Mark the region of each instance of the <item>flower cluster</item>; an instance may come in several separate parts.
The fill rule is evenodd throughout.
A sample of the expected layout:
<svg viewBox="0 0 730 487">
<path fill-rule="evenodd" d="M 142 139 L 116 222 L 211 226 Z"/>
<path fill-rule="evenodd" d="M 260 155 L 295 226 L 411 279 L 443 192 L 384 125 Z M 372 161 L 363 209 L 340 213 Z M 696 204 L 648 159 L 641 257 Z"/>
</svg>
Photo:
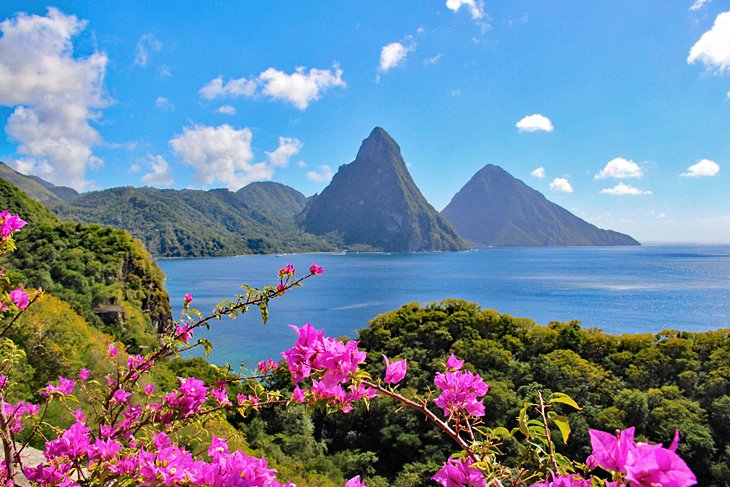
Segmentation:
<svg viewBox="0 0 730 487">
<path fill-rule="evenodd" d="M 308 323 L 300 328 L 290 326 L 299 336 L 293 348 L 282 353 L 294 383 L 298 386 L 301 381 L 313 375 L 320 380 L 312 378 L 312 385 L 309 391 L 297 387 L 293 399 L 297 402 L 304 402 L 307 392 L 315 402 L 323 400 L 345 412 L 352 410 L 352 403 L 365 397 L 374 397 L 378 394 L 369 387 L 353 383 L 351 379 L 358 370 L 359 364 L 365 361 L 366 353 L 359 350 L 357 341 L 343 342 L 323 335 L 323 331 L 318 331 Z M 349 383 L 346 390 L 343 386 Z"/>
<path fill-rule="evenodd" d="M 457 415 L 465 412 L 472 416 L 479 417 L 484 416 L 485 412 L 483 402 L 479 397 L 486 395 L 489 389 L 489 385 L 485 383 L 480 376 L 468 371 L 460 371 L 464 361 L 459 360 L 452 354 L 447 363 L 447 371 L 443 373 L 437 373 L 434 383 L 442 392 L 434 402 L 441 408 L 446 416 Z"/>
<path fill-rule="evenodd" d="M 457 460 L 451 457 L 444 466 L 431 478 L 445 487 L 486 487 L 486 481 L 484 476 L 481 471 L 476 468 L 472 467 L 473 460 L 469 459 L 465 459 Z"/>
<path fill-rule="evenodd" d="M 679 441 L 679 432 L 675 432 L 675 438 L 669 448 L 665 448 L 660 444 L 636 443 L 634 439 L 634 427 L 621 431 L 616 435 L 596 430 L 589 430 L 591 445 L 593 450 L 587 461 L 588 465 L 593 468 L 599 466 L 606 470 L 621 473 L 626 480 L 630 482 L 632 486 L 643 487 L 663 486 L 684 487 L 696 484 L 696 477 L 676 452 Z"/>
<path fill-rule="evenodd" d="M 8 210 L 5 210 L 0 213 L 0 237 L 3 242 L 7 241 L 14 232 L 24 227 L 28 223 L 16 215 L 11 214 Z"/>
</svg>

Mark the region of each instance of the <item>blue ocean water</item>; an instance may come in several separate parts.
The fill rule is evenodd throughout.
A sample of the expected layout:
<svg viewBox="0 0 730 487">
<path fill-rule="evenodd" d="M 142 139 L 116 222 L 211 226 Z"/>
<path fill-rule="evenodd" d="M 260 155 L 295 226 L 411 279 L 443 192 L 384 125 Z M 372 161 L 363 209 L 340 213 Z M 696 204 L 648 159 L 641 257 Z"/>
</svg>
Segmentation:
<svg viewBox="0 0 730 487">
<path fill-rule="evenodd" d="M 551 321 L 580 320 L 584 326 L 598 327 L 609 333 L 655 332 L 665 329 L 696 331 L 730 327 L 730 245 L 650 245 L 639 247 L 497 248 L 454 253 L 386 254 L 298 254 L 282 256 L 267 255 L 196 259 L 162 259 L 157 262 L 168 277 L 166 283 L 175 312 L 179 313 L 185 292 L 194 294 L 194 307 L 205 314 L 223 299 L 231 297 L 245 283 L 258 287 L 276 283 L 278 269 L 292 263 L 303 274 L 313 262 L 325 268 L 325 274 L 306 281 L 304 285 L 271 302 L 269 324 L 265 327 L 256 309 L 235 320 L 226 319 L 213 323 L 211 330 L 201 333 L 215 345 L 210 360 L 214 362 L 251 365 L 264 358 L 279 358 L 279 353 L 293 344 L 296 334 L 286 325 L 310 323 L 330 336 L 354 336 L 372 317 L 411 302 L 425 303 L 450 298 L 459 298 L 517 317 L 527 317 L 544 326 Z"/>
</svg>

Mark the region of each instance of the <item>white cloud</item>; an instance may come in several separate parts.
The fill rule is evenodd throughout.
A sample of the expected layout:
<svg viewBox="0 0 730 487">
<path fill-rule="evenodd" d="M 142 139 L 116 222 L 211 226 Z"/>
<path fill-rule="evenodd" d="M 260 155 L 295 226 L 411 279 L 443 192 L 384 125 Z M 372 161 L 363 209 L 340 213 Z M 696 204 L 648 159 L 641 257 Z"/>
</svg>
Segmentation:
<svg viewBox="0 0 730 487">
<path fill-rule="evenodd" d="M 247 128 L 237 130 L 229 125 L 225 124 L 217 127 L 201 126 L 185 127 L 183 133 L 170 140 L 170 144 L 173 150 L 180 158 L 184 164 L 193 167 L 196 171 L 194 179 L 206 186 L 219 182 L 227 185 L 228 189 L 235 190 L 254 180 L 270 178 L 273 172 L 270 167 L 261 163 L 252 165 L 253 153 L 251 145 L 252 139 L 252 132 Z"/>
<path fill-rule="evenodd" d="M 320 172 L 312 171 L 308 171 L 306 175 L 308 179 L 314 182 L 327 182 L 332 179 L 333 175 L 331 168 L 327 165 L 320 165 Z"/>
<path fill-rule="evenodd" d="M 265 70 L 256 77 L 233 79 L 224 84 L 221 76 L 210 81 L 199 90 L 199 94 L 206 99 L 225 98 L 266 96 L 290 103 L 300 110 L 305 110 L 310 102 L 318 100 L 324 92 L 334 87 L 345 87 L 346 83 L 342 78 L 343 70 L 337 65 L 333 65 L 331 69 L 319 69 L 313 68 L 306 72 L 306 67 L 297 67 L 292 74 L 287 74 L 272 67 Z"/>
<path fill-rule="evenodd" d="M 303 145 L 302 142 L 295 138 L 279 137 L 279 146 L 272 152 L 265 152 L 268 160 L 274 167 L 286 167 L 293 156 L 300 152 Z"/>
<path fill-rule="evenodd" d="M 546 178 L 546 172 L 544 167 L 538 167 L 530 173 L 533 177 L 540 179 L 542 179 Z"/>
<path fill-rule="evenodd" d="M 434 65 L 440 61 L 443 57 L 443 53 L 439 53 L 439 54 L 427 59 L 424 61 L 424 65 L 428 66 L 430 65 Z"/>
<path fill-rule="evenodd" d="M 158 96 L 155 101 L 155 106 L 158 108 L 165 110 L 169 110 L 174 108 L 174 107 L 169 101 L 169 99 L 164 97 Z"/>
<path fill-rule="evenodd" d="M 702 159 L 697 163 L 689 167 L 686 172 L 681 174 L 681 176 L 688 177 L 693 177 L 714 176 L 718 174 L 720 170 L 720 166 L 715 162 L 711 160 L 706 159 Z"/>
<path fill-rule="evenodd" d="M 484 17 L 483 1 L 479 0 L 446 0 L 446 7 L 455 12 L 458 12 L 462 7 L 466 7 L 469 11 L 471 15 L 474 20 L 478 20 Z"/>
<path fill-rule="evenodd" d="M 128 169 L 128 172 L 131 174 L 135 174 L 142 170 L 140 164 L 136 163 L 132 163 Z"/>
<path fill-rule="evenodd" d="M 257 81 L 244 78 L 229 80 L 224 86 L 222 76 L 218 76 L 209 82 L 200 89 L 199 94 L 204 98 L 211 100 L 217 98 L 223 98 L 228 97 L 233 98 L 241 96 L 250 97 L 254 96 L 257 88 Z"/>
<path fill-rule="evenodd" d="M 549 188 L 554 191 L 560 192 L 571 193 L 573 192 L 573 188 L 569 181 L 565 178 L 556 178 L 549 184 Z"/>
<path fill-rule="evenodd" d="M 697 11 L 701 9 L 705 6 L 710 3 L 710 0 L 695 0 L 695 1 L 689 9 L 691 11 Z"/>
<path fill-rule="evenodd" d="M 621 182 L 612 188 L 605 188 L 600 191 L 601 194 L 607 194 L 617 196 L 632 195 L 630 196 L 641 195 L 651 195 L 653 192 L 646 190 L 642 190 L 627 184 Z"/>
<path fill-rule="evenodd" d="M 382 73 L 400 65 L 405 59 L 409 53 L 415 50 L 416 44 L 411 41 L 410 45 L 405 45 L 399 42 L 394 42 L 384 46 L 381 50 L 379 69 Z"/>
<path fill-rule="evenodd" d="M 148 157 L 151 168 L 151 172 L 144 174 L 140 180 L 145 184 L 155 186 L 170 186 L 173 182 L 173 177 L 170 171 L 169 163 L 160 155 L 152 156 Z"/>
<path fill-rule="evenodd" d="M 598 179 L 615 178 L 619 179 L 628 178 L 639 178 L 643 177 L 643 172 L 637 163 L 634 162 L 621 157 L 617 157 L 608 162 L 604 168 L 599 173 L 594 176 L 594 179 Z"/>
<path fill-rule="evenodd" d="M 535 114 L 526 116 L 516 123 L 516 126 L 520 132 L 534 132 L 539 131 L 552 132 L 554 127 L 551 121 L 546 117 L 540 114 Z"/>
<path fill-rule="evenodd" d="M 221 105 L 216 111 L 219 113 L 227 115 L 234 115 L 236 114 L 236 110 L 234 106 L 230 105 Z"/>
<path fill-rule="evenodd" d="M 9 138 L 20 143 L 16 151 L 25 157 L 20 164 L 28 173 L 35 174 L 56 184 L 70 186 L 81 191 L 90 184 L 85 178 L 86 167 L 100 166 L 102 161 L 92 153 L 92 147 L 101 142 L 101 137 L 89 122 L 101 117 L 99 110 L 111 103 L 104 96 L 104 80 L 107 58 L 104 53 L 95 52 L 85 58 L 74 58 L 71 39 L 85 28 L 86 22 L 50 7 L 46 16 L 21 14 L 0 23 L 0 104 L 14 109 L 7 122 L 6 131 Z"/>
<path fill-rule="evenodd" d="M 150 52 L 160 52 L 163 44 L 152 34 L 143 34 L 137 43 L 135 48 L 136 54 L 134 64 L 141 67 L 146 67 L 150 61 Z"/>
<path fill-rule="evenodd" d="M 730 71 L 730 11 L 719 14 L 715 20 L 713 27 L 702 35 L 700 39 L 693 45 L 686 61 L 691 64 L 698 60 L 719 74 L 722 74 Z"/>
</svg>

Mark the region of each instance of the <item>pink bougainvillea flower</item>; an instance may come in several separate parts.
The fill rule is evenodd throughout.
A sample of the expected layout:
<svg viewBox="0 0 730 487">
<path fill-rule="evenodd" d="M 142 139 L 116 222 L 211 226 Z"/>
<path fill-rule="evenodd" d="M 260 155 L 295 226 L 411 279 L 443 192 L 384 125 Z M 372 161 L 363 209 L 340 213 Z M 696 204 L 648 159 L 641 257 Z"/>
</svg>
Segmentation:
<svg viewBox="0 0 730 487">
<path fill-rule="evenodd" d="M 325 270 L 321 267 L 316 265 L 317 264 L 312 263 L 309 270 L 312 275 L 321 275 L 324 271 Z"/>
<path fill-rule="evenodd" d="M 390 362 L 387 356 L 383 355 L 386 365 L 386 369 L 384 381 L 391 384 L 396 384 L 400 382 L 405 376 L 407 369 L 407 364 L 406 359 L 400 360 L 401 361 Z"/>
<path fill-rule="evenodd" d="M 145 395 L 149 396 L 153 394 L 155 389 L 155 385 L 153 384 L 149 384 L 144 387 L 144 391 Z"/>
<path fill-rule="evenodd" d="M 295 274 L 295 268 L 290 264 L 289 264 L 284 267 L 280 269 L 278 274 L 281 279 L 292 276 Z"/>
<path fill-rule="evenodd" d="M 0 213 L 0 219 L 2 222 L 0 225 L 0 236 L 2 236 L 2 240 L 7 240 L 13 232 L 14 232 L 25 226 L 27 222 L 23 220 L 17 215 L 11 215 L 8 210 L 6 210 Z"/>
<path fill-rule="evenodd" d="M 292 393 L 292 400 L 300 404 L 305 402 L 305 398 L 304 391 L 297 385 Z"/>
<path fill-rule="evenodd" d="M 191 293 L 187 293 L 186 295 L 185 293 L 184 300 L 185 304 L 188 305 L 193 301 L 193 296 Z"/>
<path fill-rule="evenodd" d="M 635 450 L 628 456 L 625 466 L 626 478 L 635 487 L 653 487 L 657 486 L 688 487 L 697 484 L 696 477 L 686 464 L 675 452 L 660 445 L 651 445 L 647 443 L 643 443 L 636 446 Z"/>
<path fill-rule="evenodd" d="M 460 460 L 450 458 L 444 466 L 431 478 L 435 481 L 445 487 L 486 487 L 486 481 L 483 475 L 478 469 L 471 467 L 472 463 L 472 459 Z"/>
<path fill-rule="evenodd" d="M 126 403 L 128 398 L 132 395 L 128 392 L 123 389 L 120 388 L 115 391 L 112 397 L 112 401 L 119 403 Z"/>
<path fill-rule="evenodd" d="M 111 358 L 113 358 L 117 356 L 118 350 L 117 346 L 113 343 L 111 343 L 108 347 L 108 356 Z"/>
<path fill-rule="evenodd" d="M 24 292 L 23 286 L 22 286 L 8 293 L 9 299 L 20 309 L 24 309 L 28 307 L 29 303 L 29 295 Z"/>
<path fill-rule="evenodd" d="M 454 354 L 452 353 L 446 363 L 446 367 L 448 370 L 457 371 L 461 369 L 464 363 L 464 360 L 458 360 Z"/>
<path fill-rule="evenodd" d="M 571 475 L 566 475 L 556 476 L 551 471 L 552 479 L 547 478 L 542 482 L 532 484 L 530 487 L 590 487 L 592 481 L 584 479 L 579 474 Z"/>
<path fill-rule="evenodd" d="M 636 444 L 634 440 L 634 432 L 635 428 L 632 427 L 620 432 L 618 436 L 598 430 L 589 430 L 592 449 L 592 453 L 587 459 L 586 464 L 591 468 L 599 466 L 609 471 L 616 471 L 625 472 L 625 465 L 628 454 L 636 448 Z"/>
<path fill-rule="evenodd" d="M 350 479 L 346 482 L 345 487 L 365 487 L 365 482 L 361 480 L 359 475 Z"/>
<path fill-rule="evenodd" d="M 79 373 L 78 376 L 79 379 L 83 381 L 83 380 L 87 380 L 89 378 L 90 372 L 88 369 L 84 368 L 82 368 Z"/>
<path fill-rule="evenodd" d="M 437 387 L 442 390 L 441 395 L 433 401 L 435 404 L 443 409 L 445 415 L 449 416 L 453 413 L 463 411 L 473 416 L 484 416 L 485 412 L 483 402 L 480 398 L 488 393 L 489 387 L 480 376 L 468 371 L 450 371 L 443 373 L 437 373 L 434 382 Z"/>
</svg>

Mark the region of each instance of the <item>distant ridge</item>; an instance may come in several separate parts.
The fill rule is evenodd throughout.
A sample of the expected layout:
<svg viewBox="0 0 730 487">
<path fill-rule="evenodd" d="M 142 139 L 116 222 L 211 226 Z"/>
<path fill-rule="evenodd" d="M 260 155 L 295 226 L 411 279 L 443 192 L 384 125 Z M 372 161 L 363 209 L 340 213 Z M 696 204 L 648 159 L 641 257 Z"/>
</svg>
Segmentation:
<svg viewBox="0 0 730 487">
<path fill-rule="evenodd" d="M 34 200 L 40 202 L 65 202 L 70 201 L 78 197 L 79 193 L 75 190 L 71 188 L 62 186 L 57 186 L 36 176 L 27 176 L 16 171 L 3 162 L 0 162 L 0 179 L 4 179 L 23 191 L 27 195 Z"/>
<path fill-rule="evenodd" d="M 426 200 L 416 186 L 408 171 L 397 144 L 381 127 L 376 127 L 362 144 L 354 161 L 340 167 L 330 183 L 318 196 L 313 197 L 298 219 L 306 231 L 321 235 L 332 233 L 341 235 L 347 248 L 401 252 L 428 251 L 452 251 L 465 249 L 466 245 L 453 228 Z"/>
<path fill-rule="evenodd" d="M 498 166 L 488 164 L 474 175 L 441 212 L 473 247 L 502 246 L 593 246 L 616 245 L 641 245 L 638 241 L 627 235 L 613 231 L 600 229 L 576 216 L 558 205 L 549 201 L 540 193 L 514 177 Z"/>
</svg>

